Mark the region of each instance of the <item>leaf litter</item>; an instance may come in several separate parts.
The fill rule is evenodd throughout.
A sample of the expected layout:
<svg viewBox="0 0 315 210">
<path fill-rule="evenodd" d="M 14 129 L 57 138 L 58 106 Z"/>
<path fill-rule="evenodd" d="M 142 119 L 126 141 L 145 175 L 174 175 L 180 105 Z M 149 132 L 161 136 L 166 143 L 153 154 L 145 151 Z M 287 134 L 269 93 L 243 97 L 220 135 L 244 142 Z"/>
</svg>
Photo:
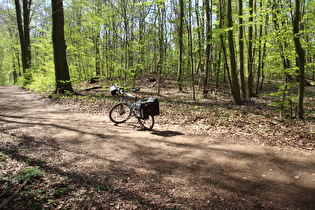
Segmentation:
<svg viewBox="0 0 315 210">
<path fill-rule="evenodd" d="M 196 100 L 192 100 L 192 92 L 187 90 L 180 92 L 174 87 L 163 87 L 160 95 L 156 95 L 156 87 L 140 87 L 141 89 L 138 96 L 143 98 L 148 95 L 152 95 L 159 98 L 161 113 L 156 119 L 157 121 L 155 127 L 162 129 L 174 125 L 177 130 L 190 134 L 194 134 L 213 135 L 234 140 L 236 142 L 259 143 L 274 146 L 287 146 L 309 150 L 315 150 L 315 98 L 311 96 L 315 95 L 315 86 L 306 87 L 305 100 L 305 120 L 296 119 L 296 113 L 291 113 L 291 108 L 296 112 L 296 107 L 287 108 L 282 112 L 279 107 L 271 105 L 273 101 L 277 100 L 276 96 L 271 96 L 268 91 L 274 91 L 273 85 L 269 84 L 270 87 L 266 87 L 266 91 L 261 94 L 261 97 L 248 99 L 246 105 L 238 106 L 233 105 L 230 98 L 227 87 L 215 91 L 209 94 L 207 98 L 203 98 L 202 91 L 196 91 Z M 58 101 L 58 103 L 68 106 L 74 107 L 78 110 L 85 112 L 100 113 L 106 116 L 110 108 L 118 99 L 111 96 L 106 85 L 104 88 L 93 91 L 79 91 L 80 95 L 77 95 L 71 98 L 64 98 Z M 80 90 L 84 89 L 81 84 L 76 88 Z M 90 84 L 84 83 L 85 87 Z"/>
<path fill-rule="evenodd" d="M 160 96 L 155 95 L 160 101 L 161 115 L 157 117 L 156 128 L 161 130 L 170 128 L 170 126 L 180 132 L 188 134 L 211 135 L 218 136 L 234 143 L 247 143 L 264 144 L 272 146 L 291 147 L 306 150 L 314 150 L 315 142 L 315 135 L 314 112 L 308 112 L 305 120 L 290 119 L 280 112 L 278 108 L 269 105 L 271 97 L 254 98 L 252 103 L 241 106 L 233 106 L 227 94 L 211 95 L 205 100 L 199 92 L 196 101 L 191 100 L 191 92 L 179 93 L 175 88 L 164 88 Z M 83 208 L 88 209 L 138 209 L 142 205 L 154 207 L 159 206 L 165 209 L 173 208 L 178 209 L 190 209 L 196 206 L 204 208 L 215 202 L 216 206 L 242 208 L 247 207 L 244 202 L 234 203 L 229 203 L 229 196 L 233 200 L 235 195 L 226 195 L 220 198 L 220 190 L 216 191 L 212 199 L 208 199 L 205 203 L 191 203 L 191 205 L 183 205 L 184 201 L 173 198 L 165 199 L 175 193 L 172 188 L 166 189 L 159 189 L 151 188 L 146 197 L 157 192 L 165 191 L 164 198 L 160 199 L 152 195 L 152 200 L 150 204 L 144 204 L 132 202 L 133 194 L 122 194 L 121 189 L 124 184 L 126 189 L 132 187 L 135 178 L 116 179 L 117 188 L 105 184 L 87 183 L 82 175 L 66 176 L 67 172 L 57 173 L 50 169 L 43 160 L 31 159 L 27 162 L 19 161 L 18 143 L 22 141 L 23 136 L 0 131 L 1 141 L 1 173 L 1 202 L 11 195 L 13 190 L 20 188 L 20 183 L 12 179 L 20 170 L 39 163 L 45 171 L 41 181 L 36 181 L 25 187 L 12 206 L 17 209 L 40 209 L 44 208 L 51 209 Z M 95 113 L 107 116 L 108 110 L 118 100 L 109 95 L 107 89 L 102 89 L 98 91 L 80 91 L 80 95 L 55 99 L 54 102 L 64 107 L 70 107 L 75 110 L 87 113 Z M 313 111 L 315 102 L 313 98 L 307 98 L 306 107 Z M 143 97 L 149 93 L 154 95 L 151 89 L 143 88 L 139 95 Z M 58 151 L 61 155 L 72 157 L 68 151 L 62 149 Z M 135 189 L 141 187 L 140 181 Z M 264 207 L 260 202 L 256 206 Z M 294 179 L 300 179 L 297 174 Z M 143 182 L 143 186 L 150 185 Z M 236 198 L 243 201 L 243 198 Z M 314 91 L 314 87 L 309 91 Z M 174 95 L 179 96 L 174 99 Z M 111 176 L 119 175 L 115 173 Z M 262 173 L 262 177 L 267 176 Z"/>
</svg>

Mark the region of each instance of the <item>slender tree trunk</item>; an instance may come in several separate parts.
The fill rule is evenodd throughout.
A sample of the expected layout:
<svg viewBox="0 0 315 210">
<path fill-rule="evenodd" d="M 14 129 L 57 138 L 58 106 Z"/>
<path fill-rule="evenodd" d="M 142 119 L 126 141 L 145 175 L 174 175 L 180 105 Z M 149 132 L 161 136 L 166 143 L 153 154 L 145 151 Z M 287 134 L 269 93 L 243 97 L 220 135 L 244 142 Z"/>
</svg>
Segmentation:
<svg viewBox="0 0 315 210">
<path fill-rule="evenodd" d="M 232 86 L 231 78 L 229 73 L 230 72 L 228 63 L 228 59 L 227 50 L 225 45 L 223 33 L 220 33 L 220 42 L 223 55 L 224 63 L 224 68 L 223 77 L 224 83 L 226 80 L 226 72 L 228 75 L 228 81 L 231 88 Z M 219 28 L 222 29 L 223 29 L 224 20 L 225 14 L 224 16 L 223 11 L 224 5 L 223 5 L 224 0 L 219 0 L 219 17 L 220 19 L 219 24 Z"/>
<path fill-rule="evenodd" d="M 68 93 L 72 93 L 73 91 L 71 83 L 70 78 L 69 70 L 66 55 L 66 45 L 64 37 L 64 22 L 63 1 L 61 0 L 52 0 L 52 20 L 53 24 L 52 31 L 53 49 L 54 53 L 55 75 L 56 84 L 56 88 L 55 92 L 63 94 Z"/>
<path fill-rule="evenodd" d="M 235 51 L 234 46 L 233 36 L 233 32 L 232 27 L 233 27 L 232 14 L 232 8 L 231 1 L 233 0 L 228 0 L 227 3 L 227 18 L 229 31 L 228 32 L 229 50 L 230 54 L 230 58 L 231 78 L 231 88 L 233 103 L 236 105 L 242 105 L 240 90 L 237 73 L 237 68 Z"/>
<path fill-rule="evenodd" d="M 192 2 L 193 1 L 189 0 L 189 14 L 188 16 L 189 24 L 187 24 L 187 28 L 189 40 L 189 50 L 190 58 L 191 78 L 191 82 L 193 93 L 193 100 L 197 99 L 196 98 L 195 93 L 195 82 L 194 64 L 193 47 L 193 46 L 192 27 L 191 29 L 192 22 L 192 18 L 191 20 L 192 14 L 191 15 L 192 6 Z"/>
<path fill-rule="evenodd" d="M 204 32 L 203 34 L 204 24 L 203 14 L 202 10 L 199 9 L 199 2 L 197 1 L 195 1 L 195 10 L 197 26 L 198 39 L 198 43 L 199 51 L 198 49 L 199 63 L 196 72 L 197 76 L 199 73 L 199 69 L 201 72 L 201 74 L 204 70 L 204 63 L 205 61 L 204 56 L 204 52 L 203 48 L 204 44 Z"/>
<path fill-rule="evenodd" d="M 21 50 L 22 52 L 22 63 L 23 73 L 25 73 L 25 70 L 27 65 L 27 61 L 25 55 L 25 41 L 23 28 L 22 17 L 20 4 L 19 0 L 15 0 L 16 15 L 19 34 Z"/>
<path fill-rule="evenodd" d="M 100 46 L 101 42 L 100 33 L 101 28 L 99 20 L 97 20 L 95 28 L 94 40 L 95 50 L 95 72 L 96 76 L 100 76 L 101 74 L 101 59 Z M 100 0 L 96 0 L 95 5 L 95 14 L 97 17 L 101 17 L 102 7 L 102 3 Z"/>
<path fill-rule="evenodd" d="M 159 77 L 158 80 L 158 95 L 160 95 L 161 91 L 161 86 L 162 80 L 163 70 L 165 59 L 164 33 L 165 11 L 165 4 L 161 2 L 159 6 L 158 4 L 158 14 L 159 30 L 158 34 L 159 46 L 159 61 L 157 66 L 158 70 Z"/>
<path fill-rule="evenodd" d="M 253 69 L 253 8 L 253 0 L 249 0 L 249 18 L 248 37 L 248 96 L 251 97 L 255 96 L 254 89 Z"/>
<path fill-rule="evenodd" d="M 266 45 L 265 43 L 267 42 L 263 41 L 262 42 L 263 32 L 263 26 L 262 23 L 259 27 L 259 38 L 258 55 L 258 63 L 259 61 L 257 72 L 256 90 L 256 92 L 257 96 L 260 89 L 260 85 L 261 81 L 260 82 L 261 77 L 263 77 L 264 59 L 264 54 Z M 260 4 L 260 8 L 264 7 L 263 6 L 263 2 L 261 0 Z M 268 16 L 266 13 L 265 20 L 267 23 L 268 21 Z"/>
<path fill-rule="evenodd" d="M 315 68 L 313 67 L 312 79 L 315 80 Z M 311 59 L 312 61 L 313 64 L 315 61 L 315 55 L 313 55 Z"/>
<path fill-rule="evenodd" d="M 210 4 L 212 4 L 211 0 L 204 0 L 204 4 L 206 9 L 206 43 L 205 62 L 205 74 L 203 90 L 204 94 L 204 97 L 207 97 L 207 91 L 209 84 L 210 65 L 211 63 L 211 45 L 212 33 L 211 22 L 212 16 L 210 6 Z"/>
<path fill-rule="evenodd" d="M 178 33 L 179 39 L 179 51 L 178 68 L 178 85 L 179 91 L 182 91 L 183 87 L 182 81 L 183 67 L 183 36 L 184 18 L 184 0 L 179 0 L 180 11 L 179 18 L 179 29 Z"/>
<path fill-rule="evenodd" d="M 264 69 L 265 63 L 265 62 L 266 61 L 262 60 L 261 67 L 261 80 L 260 84 L 256 84 L 259 85 L 259 90 L 262 90 L 263 89 L 263 85 L 265 77 Z M 264 59 L 265 58 L 266 58 L 266 52 L 267 50 L 266 41 L 263 46 L 262 58 Z"/>
<path fill-rule="evenodd" d="M 216 88 L 220 87 L 219 86 L 220 72 L 221 67 L 222 53 L 222 48 L 220 47 L 219 51 L 218 60 L 216 68 L 216 81 L 215 79 Z"/>
<path fill-rule="evenodd" d="M 95 38 L 95 70 L 96 76 L 100 76 L 101 74 L 101 58 L 100 47 L 100 43 L 101 39 L 100 38 L 100 34 L 97 34 Z"/>
<path fill-rule="evenodd" d="M 23 16 L 24 26 L 25 50 L 27 63 L 26 64 L 26 69 L 30 69 L 31 67 L 31 50 L 30 33 L 30 9 L 32 1 L 30 0 L 23 0 Z"/>
<path fill-rule="evenodd" d="M 239 21 L 239 55 L 240 63 L 239 61 L 240 69 L 240 79 L 241 83 L 242 97 L 245 98 L 246 98 L 246 86 L 244 69 L 244 45 L 243 22 L 243 1 L 241 0 L 238 1 L 239 5 L 238 9 Z"/>
<path fill-rule="evenodd" d="M 23 0 L 23 14 L 21 11 L 20 1 L 19 0 L 15 0 L 16 15 L 19 34 L 22 58 L 22 67 L 24 75 L 31 66 L 31 54 L 30 35 L 30 14 L 31 0 Z M 22 17 L 22 13 L 23 15 L 23 20 Z"/>
<path fill-rule="evenodd" d="M 298 118 L 303 120 L 304 116 L 304 98 L 305 78 L 305 52 L 301 44 L 300 39 L 299 31 L 300 17 L 300 2 L 299 0 L 295 0 L 295 8 L 293 22 L 293 29 L 294 39 L 295 49 L 298 56 L 298 60 L 297 65 L 299 69 L 299 80 L 298 101 Z"/>
<path fill-rule="evenodd" d="M 129 2 L 126 1 L 128 0 L 121 0 L 120 2 L 121 10 L 121 14 L 123 18 L 124 36 L 124 41 L 123 45 L 124 51 L 124 56 L 122 56 L 122 60 L 124 61 L 124 67 L 125 71 L 122 72 L 122 73 L 124 77 L 124 82 L 126 82 L 127 78 L 127 73 L 130 69 L 132 64 L 131 63 L 131 53 L 130 44 L 132 37 L 132 33 L 130 32 L 130 28 L 129 26 L 132 21 L 128 15 L 128 8 Z"/>
</svg>

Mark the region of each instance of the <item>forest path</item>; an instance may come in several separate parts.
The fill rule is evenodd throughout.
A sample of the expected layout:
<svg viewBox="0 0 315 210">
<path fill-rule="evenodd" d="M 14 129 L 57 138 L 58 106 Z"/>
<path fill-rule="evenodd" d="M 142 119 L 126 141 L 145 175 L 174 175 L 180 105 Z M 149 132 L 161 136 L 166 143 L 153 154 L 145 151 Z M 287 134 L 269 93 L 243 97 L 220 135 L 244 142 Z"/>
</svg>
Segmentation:
<svg viewBox="0 0 315 210">
<path fill-rule="evenodd" d="M 96 115 L 80 113 L 68 110 L 26 90 L 22 90 L 15 86 L 0 86 L 0 132 L 23 139 L 19 144 L 18 152 L 20 156 L 28 159 L 46 162 L 46 170 L 69 177 L 80 176 L 83 183 L 106 186 L 107 192 L 116 195 L 111 197 L 111 205 L 120 202 L 145 209 L 169 208 L 188 209 L 211 209 L 215 208 L 256 209 L 264 208 L 273 209 L 315 209 L 315 152 L 288 148 L 267 147 L 262 145 L 246 144 L 239 145 L 225 142 L 218 138 L 199 135 L 188 135 L 174 130 L 170 127 L 167 131 L 159 130 L 150 132 L 137 130 L 130 124 L 115 126 L 109 121 L 107 115 Z M 103 202 L 108 202 L 103 198 L 95 198 Z"/>
</svg>

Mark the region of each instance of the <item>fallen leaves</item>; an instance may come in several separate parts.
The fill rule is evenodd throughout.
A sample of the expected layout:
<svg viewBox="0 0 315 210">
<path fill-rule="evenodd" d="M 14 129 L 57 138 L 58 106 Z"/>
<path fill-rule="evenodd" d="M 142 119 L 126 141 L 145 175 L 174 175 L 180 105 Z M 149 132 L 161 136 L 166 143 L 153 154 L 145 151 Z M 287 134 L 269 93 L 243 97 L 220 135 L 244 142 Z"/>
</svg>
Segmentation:
<svg viewBox="0 0 315 210">
<path fill-rule="evenodd" d="M 178 93 L 177 89 L 168 87 L 162 90 L 160 96 L 154 95 L 159 98 L 160 104 L 161 115 L 157 116 L 156 128 L 163 128 L 171 126 L 175 126 L 175 130 L 180 130 L 186 133 L 195 134 L 216 135 L 237 141 L 244 141 L 267 144 L 273 146 L 288 146 L 302 148 L 308 150 L 315 150 L 315 124 L 312 120 L 315 115 L 309 112 L 309 118 L 305 120 L 300 120 L 288 118 L 276 107 L 270 105 L 275 98 L 265 93 L 263 97 L 250 99 L 251 103 L 241 106 L 236 106 L 232 105 L 228 94 L 220 94 L 217 92 L 213 95 L 209 94 L 208 99 L 203 99 L 201 91 L 197 93 L 197 100 L 191 100 L 191 93 L 188 91 Z M 106 116 L 111 106 L 115 103 L 115 99 L 106 90 L 94 92 L 92 91 L 85 91 L 80 95 L 70 98 L 62 98 L 58 103 L 84 112 L 95 113 L 101 113 Z M 311 96 L 315 93 L 315 88 L 309 88 L 305 98 L 307 102 L 305 106 L 310 108 L 310 104 L 315 103 L 315 101 Z M 144 98 L 146 93 L 152 94 L 152 88 L 142 87 L 142 95 Z M 219 90 L 224 93 L 228 90 Z M 311 97 L 306 97 L 308 93 Z"/>
</svg>

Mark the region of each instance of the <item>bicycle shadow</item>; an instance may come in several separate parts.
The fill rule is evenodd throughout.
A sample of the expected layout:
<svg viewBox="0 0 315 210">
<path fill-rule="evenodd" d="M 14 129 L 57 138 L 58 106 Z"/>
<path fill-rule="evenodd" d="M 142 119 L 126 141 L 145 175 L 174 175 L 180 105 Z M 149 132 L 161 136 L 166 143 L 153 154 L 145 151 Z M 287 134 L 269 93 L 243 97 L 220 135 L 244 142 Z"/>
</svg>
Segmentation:
<svg viewBox="0 0 315 210">
<path fill-rule="evenodd" d="M 168 130 L 164 131 L 159 131 L 155 130 L 151 132 L 151 134 L 159 136 L 168 137 L 172 137 L 182 135 L 183 135 L 185 134 L 177 131 L 172 131 Z"/>
</svg>

